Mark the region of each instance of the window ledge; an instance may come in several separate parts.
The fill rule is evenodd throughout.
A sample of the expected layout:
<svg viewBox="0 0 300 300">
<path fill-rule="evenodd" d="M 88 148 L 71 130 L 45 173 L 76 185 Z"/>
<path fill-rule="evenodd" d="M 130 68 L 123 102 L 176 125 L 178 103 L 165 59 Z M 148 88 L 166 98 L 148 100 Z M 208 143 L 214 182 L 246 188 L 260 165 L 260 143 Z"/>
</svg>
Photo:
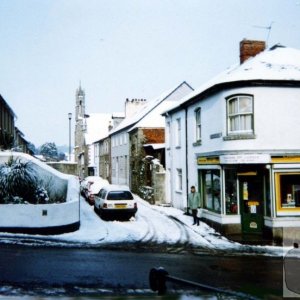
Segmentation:
<svg viewBox="0 0 300 300">
<path fill-rule="evenodd" d="M 194 141 L 193 146 L 198 146 L 202 145 L 202 141 L 200 140 L 199 140 L 195 142 Z"/>
<path fill-rule="evenodd" d="M 224 137 L 223 138 L 224 141 L 237 140 L 255 139 L 256 139 L 256 135 L 254 134 L 230 134 L 232 135 L 228 135 Z"/>
<path fill-rule="evenodd" d="M 176 149 L 181 149 L 181 145 L 180 147 L 179 145 L 174 148 Z"/>
</svg>

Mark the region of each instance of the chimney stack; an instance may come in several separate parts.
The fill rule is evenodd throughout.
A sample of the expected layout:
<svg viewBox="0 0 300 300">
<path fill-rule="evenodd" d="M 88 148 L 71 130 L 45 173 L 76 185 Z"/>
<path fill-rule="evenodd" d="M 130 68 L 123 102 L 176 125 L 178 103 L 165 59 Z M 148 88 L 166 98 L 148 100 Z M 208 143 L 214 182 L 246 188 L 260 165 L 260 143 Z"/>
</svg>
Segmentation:
<svg viewBox="0 0 300 300">
<path fill-rule="evenodd" d="M 266 49 L 266 45 L 264 41 L 250 40 L 245 39 L 240 42 L 240 62 L 241 64 L 249 58 L 255 56 Z"/>
</svg>

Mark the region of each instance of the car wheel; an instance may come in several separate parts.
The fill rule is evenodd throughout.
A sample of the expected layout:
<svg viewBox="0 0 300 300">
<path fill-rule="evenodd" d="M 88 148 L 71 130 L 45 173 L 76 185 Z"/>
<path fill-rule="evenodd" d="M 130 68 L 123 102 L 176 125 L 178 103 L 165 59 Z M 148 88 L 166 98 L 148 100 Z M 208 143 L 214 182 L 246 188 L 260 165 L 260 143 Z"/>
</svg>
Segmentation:
<svg viewBox="0 0 300 300">
<path fill-rule="evenodd" d="M 103 210 L 101 209 L 99 209 L 99 214 L 101 218 L 101 219 L 106 220 L 107 220 L 107 216 Z"/>
</svg>

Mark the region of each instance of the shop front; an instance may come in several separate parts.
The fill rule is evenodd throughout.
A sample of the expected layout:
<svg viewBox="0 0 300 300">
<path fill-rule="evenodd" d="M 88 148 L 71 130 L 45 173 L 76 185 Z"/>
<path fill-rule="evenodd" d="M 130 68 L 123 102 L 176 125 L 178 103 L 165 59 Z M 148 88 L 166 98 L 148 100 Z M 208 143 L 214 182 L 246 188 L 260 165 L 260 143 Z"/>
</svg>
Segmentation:
<svg viewBox="0 0 300 300">
<path fill-rule="evenodd" d="M 282 238 L 282 228 L 300 228 L 300 157 L 273 157 L 267 154 L 240 154 L 236 155 L 223 155 L 211 157 L 198 156 L 198 174 L 199 186 L 205 210 L 204 217 L 209 223 L 213 223 L 215 227 L 225 234 L 240 234 L 245 235 L 250 234 L 263 236 L 267 235 L 273 237 Z"/>
</svg>

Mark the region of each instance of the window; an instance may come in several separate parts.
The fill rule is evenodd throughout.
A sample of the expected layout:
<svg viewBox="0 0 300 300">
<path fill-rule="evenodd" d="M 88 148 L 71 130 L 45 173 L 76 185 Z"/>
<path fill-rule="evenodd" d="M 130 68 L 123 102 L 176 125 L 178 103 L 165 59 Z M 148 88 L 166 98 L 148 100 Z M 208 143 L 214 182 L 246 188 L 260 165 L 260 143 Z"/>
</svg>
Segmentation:
<svg viewBox="0 0 300 300">
<path fill-rule="evenodd" d="M 221 201 L 220 180 L 220 171 L 218 170 L 203 170 L 202 173 L 202 182 L 204 201 L 204 207 L 208 209 L 217 212 L 221 213 Z"/>
<path fill-rule="evenodd" d="M 242 96 L 236 96 L 232 97 L 227 100 L 227 126 L 228 134 L 250 134 L 254 132 L 253 123 L 253 96 L 240 95 Z"/>
<path fill-rule="evenodd" d="M 133 195 L 128 191 L 110 191 L 107 196 L 107 200 L 134 200 Z"/>
<path fill-rule="evenodd" d="M 276 190 L 277 206 L 278 210 L 298 210 L 299 212 L 300 206 L 300 173 L 276 173 Z"/>
<path fill-rule="evenodd" d="M 195 111 L 195 142 L 201 141 L 201 109 L 199 108 L 198 107 Z"/>
<path fill-rule="evenodd" d="M 181 146 L 181 119 L 179 118 L 177 119 L 176 120 L 176 124 L 177 128 L 176 133 L 176 146 L 179 147 Z"/>
<path fill-rule="evenodd" d="M 177 175 L 176 190 L 178 191 L 182 191 L 182 169 L 177 169 Z"/>
<path fill-rule="evenodd" d="M 225 192 L 226 210 L 226 214 L 236 214 L 238 213 L 237 194 L 237 173 L 235 169 L 225 169 Z"/>
</svg>

